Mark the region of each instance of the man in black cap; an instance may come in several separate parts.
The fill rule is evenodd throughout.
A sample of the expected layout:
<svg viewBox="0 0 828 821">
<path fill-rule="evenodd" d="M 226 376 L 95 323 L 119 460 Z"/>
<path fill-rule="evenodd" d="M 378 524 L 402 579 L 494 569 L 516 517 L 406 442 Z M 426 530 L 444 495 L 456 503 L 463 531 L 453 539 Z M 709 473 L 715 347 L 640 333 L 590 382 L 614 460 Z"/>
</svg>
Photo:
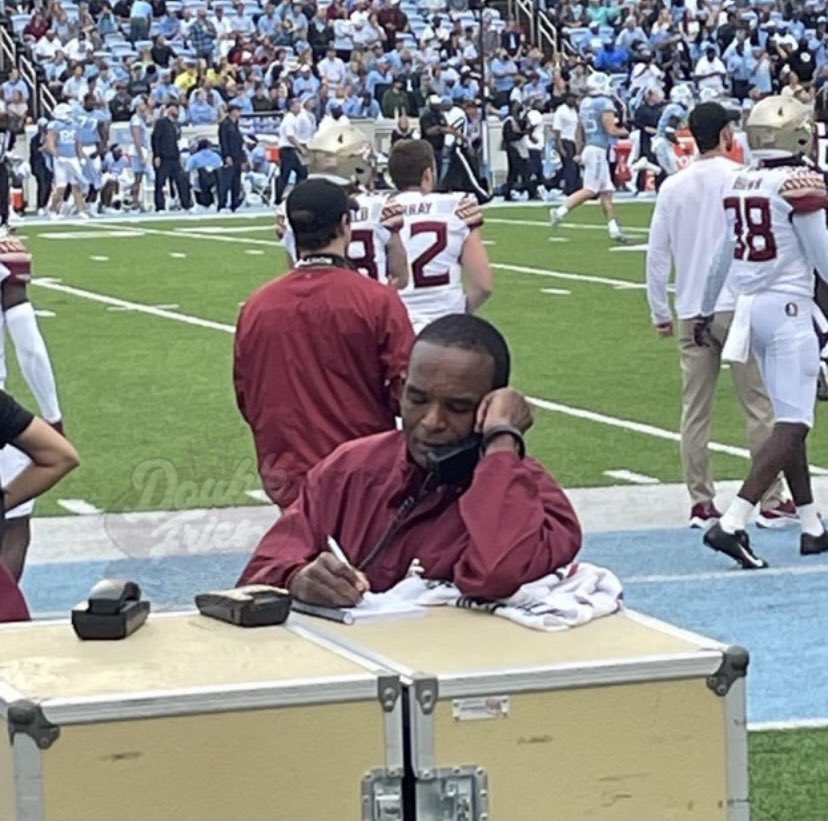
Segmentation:
<svg viewBox="0 0 828 821">
<path fill-rule="evenodd" d="M 171 102 L 167 105 L 165 115 L 156 122 L 151 135 L 151 146 L 155 171 L 155 185 L 154 194 L 156 211 L 164 211 L 165 205 L 164 186 L 168 180 L 172 180 L 177 190 L 181 207 L 185 210 L 189 210 L 191 206 L 190 189 L 181 164 L 181 157 L 178 141 L 180 137 L 180 127 L 178 123 L 179 107 L 177 102 Z"/>
<path fill-rule="evenodd" d="M 295 238 L 299 260 L 290 273 L 263 286 L 245 303 L 237 323 L 234 360 L 234 384 L 239 409 L 252 430 L 263 487 L 272 500 L 283 507 L 296 500 L 308 470 L 342 443 L 358 437 L 394 429 L 399 407 L 399 394 L 414 337 L 410 321 L 396 290 L 359 274 L 345 258 L 349 244 L 352 203 L 340 185 L 317 177 L 299 184 L 286 199 L 287 217 Z"/>
<path fill-rule="evenodd" d="M 728 184 L 739 166 L 727 157 L 733 138 L 733 117 L 719 103 L 707 102 L 697 105 L 690 114 L 689 125 L 700 154 L 690 166 L 666 180 L 659 193 L 650 227 L 647 255 L 647 292 L 654 328 L 661 337 L 678 336 L 682 376 L 681 451 L 685 481 L 691 498 L 690 527 L 707 528 L 722 516 L 715 504 L 715 490 L 708 448 L 711 433 L 713 402 L 721 365 L 722 350 L 732 321 L 735 304 L 735 293 L 725 287 L 717 302 L 705 346 L 696 343 L 693 320 L 701 314 L 706 278 L 726 230 L 723 201 Z M 752 356 L 746 363 L 731 363 L 730 371 L 746 417 L 750 450 L 755 453 L 772 431 L 775 417 L 757 364 Z M 778 527 L 796 514 L 791 502 L 783 500 L 781 483 L 778 478 L 764 495 L 758 520 L 759 526 Z M 666 292 L 671 269 L 675 268 L 675 323 Z"/>
<path fill-rule="evenodd" d="M 242 166 L 245 161 L 245 154 L 242 137 L 239 126 L 239 122 L 241 115 L 241 103 L 235 100 L 231 100 L 228 106 L 228 113 L 219 126 L 218 135 L 224 166 L 218 177 L 218 211 L 227 206 L 227 196 L 230 192 L 230 208 L 232 212 L 236 211 L 242 201 L 241 186 L 241 178 Z"/>
</svg>

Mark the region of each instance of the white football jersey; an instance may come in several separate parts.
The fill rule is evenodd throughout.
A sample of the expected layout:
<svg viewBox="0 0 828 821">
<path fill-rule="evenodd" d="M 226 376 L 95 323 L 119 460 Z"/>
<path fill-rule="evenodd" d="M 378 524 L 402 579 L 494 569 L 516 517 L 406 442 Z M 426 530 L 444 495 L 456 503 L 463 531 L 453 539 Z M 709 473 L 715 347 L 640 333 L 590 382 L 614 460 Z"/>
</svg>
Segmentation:
<svg viewBox="0 0 828 821">
<path fill-rule="evenodd" d="M 824 178 L 812 169 L 802 166 L 780 166 L 746 169 L 734 175 L 724 192 L 724 207 L 729 219 L 734 220 L 737 239 L 729 281 L 736 294 L 751 294 L 771 290 L 811 296 L 814 288 L 813 270 L 802 249 L 792 224 L 792 217 L 824 209 L 826 204 L 826 190 Z"/>
<path fill-rule="evenodd" d="M 348 249 L 347 257 L 358 269 L 361 273 L 384 284 L 388 282 L 386 248 L 392 235 L 399 232 L 403 226 L 403 216 L 401 207 L 392 196 L 384 194 L 361 193 L 352 197 L 360 207 L 352 216 L 351 227 L 351 242 Z M 295 262 L 298 257 L 294 235 L 286 216 L 286 207 L 283 203 L 278 206 L 276 216 L 276 231 L 287 252 Z"/>
<path fill-rule="evenodd" d="M 461 258 L 464 244 L 471 231 L 483 225 L 483 216 L 476 198 L 469 193 L 437 193 L 423 194 L 417 191 L 408 191 L 395 194 L 395 201 L 402 207 L 404 224 L 401 236 L 405 247 L 411 271 L 409 282 L 400 295 L 416 326 L 451 313 L 463 313 L 466 309 L 466 299 L 463 287 Z"/>
</svg>

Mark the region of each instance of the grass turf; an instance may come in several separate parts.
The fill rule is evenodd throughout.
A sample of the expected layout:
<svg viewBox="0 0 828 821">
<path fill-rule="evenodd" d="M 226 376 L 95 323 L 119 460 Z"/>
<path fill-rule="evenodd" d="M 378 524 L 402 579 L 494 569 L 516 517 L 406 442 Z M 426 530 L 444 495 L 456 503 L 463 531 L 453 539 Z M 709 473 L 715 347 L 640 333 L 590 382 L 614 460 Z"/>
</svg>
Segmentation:
<svg viewBox="0 0 828 821">
<path fill-rule="evenodd" d="M 755 821 L 825 821 L 828 817 L 828 729 L 817 730 L 775 731 L 750 734 L 749 752 L 751 773 L 751 818 Z"/>
<path fill-rule="evenodd" d="M 269 230 L 270 218 L 219 222 L 203 216 L 174 222 L 27 226 L 23 232 L 35 256 L 37 277 L 60 277 L 61 284 L 145 305 L 178 305 L 170 310 L 228 325 L 225 330 L 192 326 L 34 285 L 30 291 L 36 307 L 56 314 L 40 320 L 54 361 L 69 434 L 82 452 L 83 466 L 38 504 L 39 514 L 64 513 L 56 498 L 81 498 L 106 511 L 160 509 L 253 504 L 245 492 L 258 487 L 249 434 L 235 409 L 231 381 L 232 327 L 240 304 L 256 287 L 284 270 L 284 255 Z M 544 209 L 508 207 L 487 210 L 486 236 L 497 279 L 496 293 L 483 312 L 507 334 L 513 353 L 515 384 L 534 397 L 677 431 L 680 381 L 675 343 L 657 338 L 651 328 L 643 289 L 615 287 L 643 283 L 644 253 L 613 250 L 596 207 L 577 210 L 551 243 Z M 538 410 L 528 446 L 566 486 L 611 484 L 603 471 L 624 468 L 668 482 L 681 481 L 677 443 L 558 413 Z M 752 811 L 755 821 L 828 819 L 828 730 L 750 734 Z M 744 445 L 744 425 L 726 377 L 717 398 L 713 438 L 735 445 Z M 748 464 L 742 459 L 715 453 L 713 463 L 718 478 L 741 478 Z M 621 222 L 636 230 L 648 225 L 650 206 L 620 206 Z M 828 444 L 818 424 L 811 442 L 811 461 L 828 465 Z M 11 355 L 9 389 L 32 404 Z M 587 281 L 584 275 L 619 280 L 616 284 Z M 645 233 L 632 232 L 633 243 L 645 242 Z"/>
<path fill-rule="evenodd" d="M 83 458 L 83 466 L 40 503 L 41 514 L 62 512 L 54 497 L 83 499 L 106 511 L 185 506 L 251 503 L 244 491 L 257 488 L 250 437 L 235 408 L 231 382 L 231 332 L 241 302 L 260 284 L 285 270 L 284 255 L 270 230 L 270 217 L 225 222 L 202 216 L 174 221 L 30 225 L 23 231 L 35 256 L 37 277 L 58 277 L 63 285 L 146 305 L 176 305 L 175 312 L 228 325 L 225 330 L 192 326 L 33 285 L 31 291 L 36 307 L 56 313 L 40 321 L 55 364 L 68 429 Z M 545 209 L 506 207 L 487 210 L 485 232 L 497 279 L 495 295 L 482 311 L 506 333 L 513 351 L 514 383 L 531 396 L 673 431 L 678 429 L 680 377 L 674 341 L 659 339 L 651 329 L 643 288 L 644 253 L 620 249 L 609 242 L 598 208 L 580 208 L 550 241 Z M 568 486 L 611 484 L 603 471 L 624 468 L 667 482 L 681 481 L 677 443 L 546 410 L 537 410 L 530 448 Z M 717 401 L 713 435 L 720 442 L 744 445 L 744 424 L 726 376 Z M 645 242 L 650 206 L 629 205 L 619 208 L 622 222 L 633 230 L 632 242 Z M 712 458 L 719 478 L 740 478 L 748 465 L 741 458 L 717 454 Z M 812 462 L 828 464 L 828 444 L 818 424 L 810 444 Z M 164 481 L 187 488 L 163 492 L 140 482 L 164 462 Z M 30 398 L 14 370 L 8 387 L 27 402 Z M 621 288 L 611 282 L 593 282 L 583 277 L 596 276 L 639 287 Z M 550 288 L 569 293 L 544 293 Z"/>
</svg>

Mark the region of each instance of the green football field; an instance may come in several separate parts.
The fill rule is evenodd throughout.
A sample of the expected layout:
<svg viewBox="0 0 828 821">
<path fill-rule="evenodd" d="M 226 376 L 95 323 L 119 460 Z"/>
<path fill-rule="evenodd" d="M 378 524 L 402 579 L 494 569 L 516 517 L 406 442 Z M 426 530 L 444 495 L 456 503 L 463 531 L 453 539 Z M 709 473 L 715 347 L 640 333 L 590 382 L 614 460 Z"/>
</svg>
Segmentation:
<svg viewBox="0 0 828 821">
<path fill-rule="evenodd" d="M 204 215 L 176 221 L 57 223 L 21 229 L 34 255 L 38 282 L 31 291 L 55 365 L 67 428 L 83 457 L 83 466 L 60 485 L 60 497 L 78 499 L 104 511 L 249 504 L 245 491 L 257 488 L 250 438 L 235 407 L 231 382 L 232 328 L 241 302 L 260 284 L 284 271 L 284 256 L 272 232 L 270 217 L 224 220 Z M 651 329 L 643 286 L 644 244 L 651 205 L 627 204 L 618 209 L 634 245 L 610 244 L 597 207 L 582 208 L 552 236 L 544 208 L 518 207 L 487 209 L 484 233 L 496 274 L 495 294 L 482 312 L 505 332 L 513 352 L 515 386 L 540 402 L 528 445 L 567 487 L 618 483 L 604 471 L 626 470 L 664 482 L 681 481 L 676 436 L 679 418 L 679 372 L 674 341 L 659 339 Z M 714 440 L 723 447 L 713 455 L 717 478 L 740 478 L 747 463 L 730 449 L 745 445 L 744 428 L 728 378 L 724 378 L 715 415 Z M 811 441 L 811 462 L 828 465 L 828 442 L 818 426 Z M 30 399 L 14 371 L 8 387 L 25 401 Z M 38 509 L 44 514 L 63 512 L 51 494 Z"/>
<path fill-rule="evenodd" d="M 206 215 L 171 221 L 106 221 L 28 225 L 20 230 L 35 257 L 36 281 L 30 291 L 55 365 L 67 432 L 80 451 L 83 465 L 38 504 L 38 515 L 66 514 L 58 499 L 71 499 L 105 512 L 255 504 L 246 492 L 259 488 L 250 436 L 235 407 L 231 381 L 232 331 L 241 302 L 258 286 L 285 270 L 284 258 L 268 216 L 222 220 Z M 643 287 L 646 232 L 652 205 L 628 204 L 618 210 L 634 244 L 626 247 L 611 245 L 597 207 L 580 208 L 553 236 L 546 222 L 546 209 L 521 206 L 487 209 L 484 232 L 496 273 L 496 292 L 483 311 L 508 337 L 514 358 L 514 385 L 539 402 L 528 446 L 568 488 L 618 484 L 606 471 L 628 471 L 663 482 L 681 481 L 678 453 L 679 375 L 675 341 L 659 339 L 651 328 Z M 804 730 L 751 734 L 751 780 L 753 819 L 828 819 L 828 731 Z M 716 478 L 741 478 L 746 468 L 744 426 L 726 376 L 715 408 Z M 828 467 L 828 442 L 819 424 L 811 440 L 811 463 Z M 9 390 L 30 406 L 32 401 L 10 355 Z"/>
</svg>

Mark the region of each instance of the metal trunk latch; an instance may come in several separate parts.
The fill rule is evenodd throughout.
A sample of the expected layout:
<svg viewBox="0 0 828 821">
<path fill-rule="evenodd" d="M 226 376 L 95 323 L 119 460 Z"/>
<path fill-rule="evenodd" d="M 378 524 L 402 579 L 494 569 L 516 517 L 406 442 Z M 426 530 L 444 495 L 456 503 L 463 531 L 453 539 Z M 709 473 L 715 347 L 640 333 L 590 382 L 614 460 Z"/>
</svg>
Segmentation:
<svg viewBox="0 0 828 821">
<path fill-rule="evenodd" d="M 488 780 L 485 770 L 472 766 L 451 768 L 441 768 L 436 771 L 433 778 L 417 781 L 417 818 L 432 821 L 488 821 Z"/>
<path fill-rule="evenodd" d="M 16 734 L 21 733 L 31 737 L 40 749 L 46 750 L 56 741 L 60 734 L 60 727 L 49 721 L 45 716 L 40 705 L 28 700 L 20 700 L 9 704 L 7 712 L 7 723 L 10 741 L 13 741 Z"/>
<path fill-rule="evenodd" d="M 737 679 L 745 677 L 749 663 L 749 652 L 743 647 L 734 645 L 726 648 L 723 654 L 721 665 L 718 670 L 707 678 L 707 685 L 713 692 L 722 697 L 727 695 L 732 685 Z"/>
<path fill-rule="evenodd" d="M 384 769 L 377 769 L 368 772 L 362 779 L 362 821 L 402 821 L 403 816 L 402 793 L 401 777 L 389 775 L 388 771 Z"/>
</svg>

